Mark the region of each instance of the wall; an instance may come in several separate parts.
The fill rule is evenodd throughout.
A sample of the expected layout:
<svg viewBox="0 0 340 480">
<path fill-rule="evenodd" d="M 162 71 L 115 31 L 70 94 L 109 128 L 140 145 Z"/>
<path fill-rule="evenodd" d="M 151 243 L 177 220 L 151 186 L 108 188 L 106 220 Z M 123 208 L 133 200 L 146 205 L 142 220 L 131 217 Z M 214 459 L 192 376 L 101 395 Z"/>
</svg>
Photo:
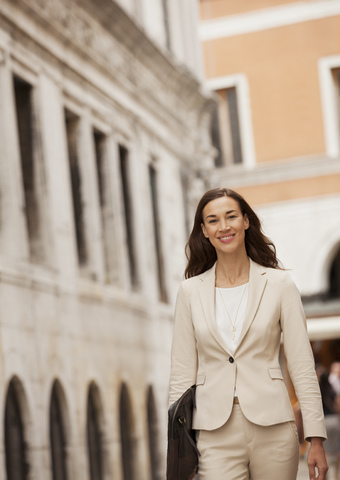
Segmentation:
<svg viewBox="0 0 340 480">
<path fill-rule="evenodd" d="M 164 478 L 166 447 L 166 423 L 168 380 L 173 307 L 184 264 L 184 245 L 186 240 L 185 207 L 181 181 L 183 171 L 194 171 L 196 158 L 201 158 L 206 125 L 200 121 L 209 99 L 201 93 L 201 85 L 194 73 L 175 60 L 144 32 L 136 21 L 111 0 L 77 2 L 20 0 L 2 2 L 0 8 L 0 150 L 0 187 L 1 193 L 0 214 L 0 410 L 4 419 L 6 393 L 10 381 L 15 381 L 22 416 L 30 479 L 52 479 L 50 449 L 49 414 L 52 386 L 58 381 L 66 433 L 66 458 L 69 478 L 90 479 L 87 444 L 87 397 L 90 385 L 95 384 L 99 397 L 97 409 L 105 453 L 104 478 L 123 478 L 120 399 L 122 388 L 127 390 L 131 405 L 131 439 L 133 468 L 139 480 L 151 478 L 147 395 L 151 388 L 154 395 L 158 452 L 156 478 Z M 36 197 L 36 219 L 45 233 L 29 232 L 27 224 L 27 188 L 24 184 L 13 76 L 26 82 L 32 92 L 32 115 L 30 119 L 34 161 L 33 190 Z M 80 262 L 76 231 L 77 219 L 74 215 L 68 140 L 65 123 L 65 109 L 77 118 L 76 147 L 80 180 L 82 224 L 87 260 Z M 149 170 L 151 163 L 157 171 L 158 225 L 167 300 L 160 301 L 155 236 Z M 129 201 L 132 212 L 130 218 L 132 239 L 128 237 L 122 179 L 120 168 L 122 145 L 128 152 Z M 105 138 L 104 166 L 105 208 L 101 203 L 101 192 L 98 184 L 94 130 Z M 5 479 L 5 437 L 0 428 L 0 477 Z M 32 256 L 32 236 L 39 239 L 42 249 L 38 262 Z M 131 277 L 129 244 L 134 250 L 136 280 Z M 107 270 L 107 250 L 111 267 Z"/>
</svg>

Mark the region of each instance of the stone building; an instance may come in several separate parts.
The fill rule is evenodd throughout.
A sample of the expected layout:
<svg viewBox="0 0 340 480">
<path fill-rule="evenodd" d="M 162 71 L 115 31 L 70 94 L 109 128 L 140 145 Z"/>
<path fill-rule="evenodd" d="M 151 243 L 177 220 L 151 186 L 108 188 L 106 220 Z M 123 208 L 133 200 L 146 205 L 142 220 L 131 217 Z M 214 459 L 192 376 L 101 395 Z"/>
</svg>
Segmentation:
<svg viewBox="0 0 340 480">
<path fill-rule="evenodd" d="M 294 0 L 245 0 L 241 2 L 230 2 L 226 0 L 200 0 L 200 36 L 203 43 L 206 84 L 218 99 L 218 108 L 215 114 L 214 141 L 221 153 L 216 159 L 217 168 L 209 179 L 209 186 L 224 184 L 238 191 L 248 199 L 263 220 L 265 232 L 276 244 L 278 256 L 285 267 L 289 268 L 302 294 L 308 319 L 308 326 L 317 360 L 329 367 L 332 361 L 340 358 L 340 101 L 340 5 L 338 1 L 328 0 L 298 2 Z"/>
<path fill-rule="evenodd" d="M 202 89 L 200 57 L 196 31 L 196 1 L 173 0 L 2 0 L 0 7 L 0 395 L 0 478 L 11 480 L 121 479 L 128 480 L 163 479 L 165 466 L 167 394 L 173 302 L 184 265 L 183 247 L 187 236 L 187 208 L 192 200 L 190 188 L 197 170 L 203 171 L 213 163 L 214 150 L 210 144 L 209 127 L 211 101 Z"/>
</svg>

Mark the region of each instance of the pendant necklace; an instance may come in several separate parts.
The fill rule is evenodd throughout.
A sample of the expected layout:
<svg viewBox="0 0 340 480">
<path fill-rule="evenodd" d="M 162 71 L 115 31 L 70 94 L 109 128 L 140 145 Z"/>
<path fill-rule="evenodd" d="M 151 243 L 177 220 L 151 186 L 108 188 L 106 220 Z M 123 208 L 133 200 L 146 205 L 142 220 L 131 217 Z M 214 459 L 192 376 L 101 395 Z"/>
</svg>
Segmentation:
<svg viewBox="0 0 340 480">
<path fill-rule="evenodd" d="M 232 338 L 233 342 L 235 339 L 236 329 L 236 325 L 239 309 L 241 304 L 246 290 L 248 286 L 248 282 L 243 290 L 243 291 L 236 313 L 234 323 L 232 321 L 230 315 L 223 298 L 220 287 L 219 290 L 218 288 L 223 304 L 225 309 L 227 313 L 228 318 L 232 327 Z"/>
</svg>

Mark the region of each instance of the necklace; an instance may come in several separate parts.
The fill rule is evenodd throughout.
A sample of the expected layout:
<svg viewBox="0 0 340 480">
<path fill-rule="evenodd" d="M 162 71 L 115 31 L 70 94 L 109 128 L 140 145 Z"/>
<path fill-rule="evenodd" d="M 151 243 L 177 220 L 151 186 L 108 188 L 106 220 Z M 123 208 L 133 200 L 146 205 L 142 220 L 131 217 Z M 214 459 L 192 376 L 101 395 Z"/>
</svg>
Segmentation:
<svg viewBox="0 0 340 480">
<path fill-rule="evenodd" d="M 239 309 L 241 304 L 246 290 L 248 286 L 248 282 L 243 290 L 243 292 L 240 301 L 238 305 L 235 317 L 234 324 L 232 321 L 230 315 L 223 298 L 221 291 L 221 289 L 218 289 L 220 294 L 223 304 L 228 316 L 228 318 L 232 327 L 232 338 L 233 342 L 235 339 L 236 329 L 236 325 Z"/>
</svg>

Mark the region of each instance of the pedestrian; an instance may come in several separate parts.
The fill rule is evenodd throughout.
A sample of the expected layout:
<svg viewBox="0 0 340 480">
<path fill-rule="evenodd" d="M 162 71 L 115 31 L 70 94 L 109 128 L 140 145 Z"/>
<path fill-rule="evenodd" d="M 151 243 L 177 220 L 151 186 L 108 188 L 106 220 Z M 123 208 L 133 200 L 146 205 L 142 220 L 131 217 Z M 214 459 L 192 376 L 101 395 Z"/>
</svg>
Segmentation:
<svg viewBox="0 0 340 480">
<path fill-rule="evenodd" d="M 340 392 L 339 387 L 339 373 L 340 362 L 332 362 L 329 373 L 326 369 L 320 376 L 319 382 L 325 418 L 325 422 L 327 435 L 327 439 L 324 443 L 324 448 L 328 465 L 329 465 L 331 471 L 336 472 L 336 478 L 339 478 L 340 469 L 339 468 L 339 457 L 340 435 L 340 418 L 338 408 L 338 400 Z"/>
<path fill-rule="evenodd" d="M 308 458 L 310 480 L 324 480 L 328 468 L 322 443 L 326 436 L 321 397 L 300 296 L 289 274 L 280 267 L 274 244 L 263 234 L 260 220 L 245 200 L 237 192 L 219 187 L 204 194 L 197 207 L 193 228 L 186 249 L 188 261 L 185 273 L 186 279 L 181 283 L 177 297 L 172 347 L 169 404 L 175 402 L 190 385 L 196 384 L 196 406 L 193 413 L 193 427 L 196 431 L 197 445 L 201 455 L 199 459 L 199 480 L 295 480 L 297 474 L 299 459 L 299 441 L 292 408 L 279 363 L 280 342 L 282 336 L 289 373 L 301 408 L 305 437 L 310 443 Z"/>
<path fill-rule="evenodd" d="M 340 361 L 336 361 L 331 364 L 329 376 L 328 380 L 337 396 L 338 395 L 340 394 Z"/>
</svg>

